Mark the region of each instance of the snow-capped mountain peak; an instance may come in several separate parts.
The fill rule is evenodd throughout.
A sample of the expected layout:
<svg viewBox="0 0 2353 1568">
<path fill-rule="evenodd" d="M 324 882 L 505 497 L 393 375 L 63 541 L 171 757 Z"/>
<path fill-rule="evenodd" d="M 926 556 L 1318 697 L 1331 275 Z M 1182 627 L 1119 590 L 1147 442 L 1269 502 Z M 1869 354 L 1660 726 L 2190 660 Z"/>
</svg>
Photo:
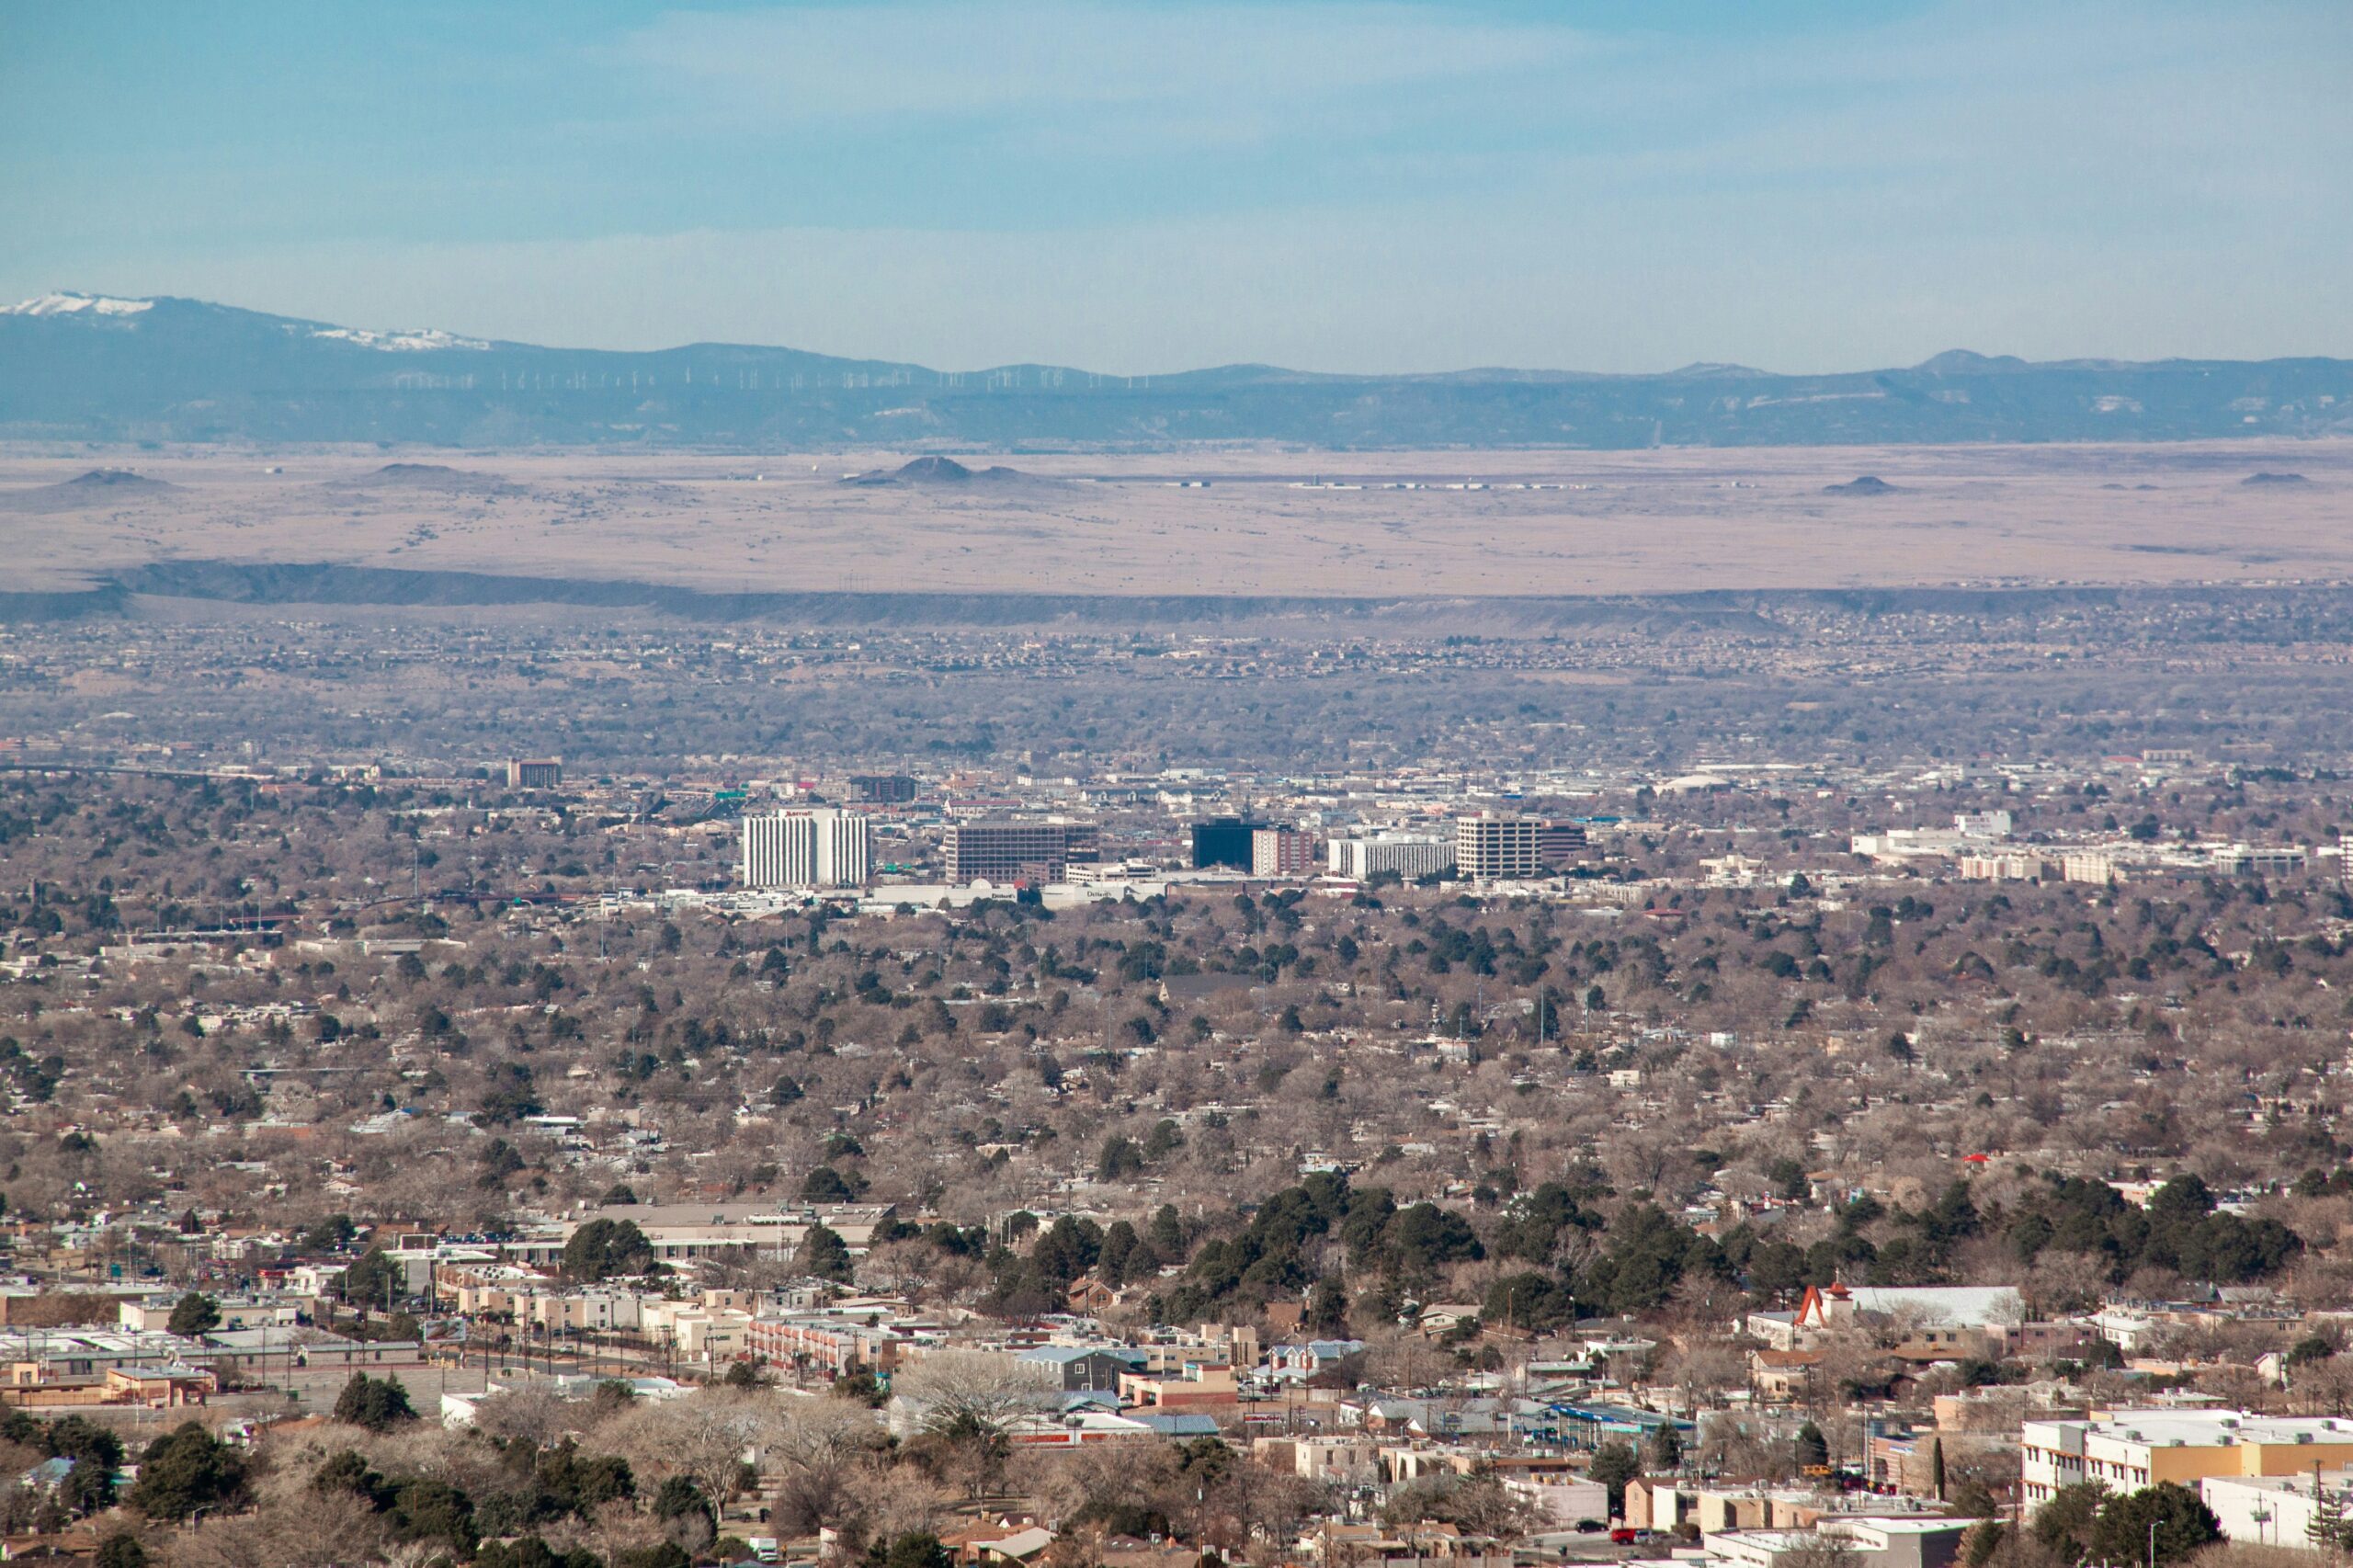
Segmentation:
<svg viewBox="0 0 2353 1568">
<path fill-rule="evenodd" d="M 150 310 L 155 302 L 150 299 L 133 299 L 92 295 L 76 291 L 55 291 L 10 306 L 0 306 L 0 315 L 45 316 L 86 313 L 108 316 L 133 315 Z"/>
</svg>

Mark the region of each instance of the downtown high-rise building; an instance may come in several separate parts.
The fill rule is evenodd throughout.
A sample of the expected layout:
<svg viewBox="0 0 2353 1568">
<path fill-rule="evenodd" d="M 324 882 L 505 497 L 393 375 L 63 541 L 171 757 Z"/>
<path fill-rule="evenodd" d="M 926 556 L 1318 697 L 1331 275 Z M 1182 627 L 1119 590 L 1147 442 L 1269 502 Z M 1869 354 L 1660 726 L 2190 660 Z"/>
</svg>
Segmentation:
<svg viewBox="0 0 2353 1568">
<path fill-rule="evenodd" d="M 863 886 L 871 876 L 871 824 L 865 815 L 827 809 L 746 817 L 742 825 L 741 879 L 746 889 Z"/>
<path fill-rule="evenodd" d="M 1097 854 L 1097 832 L 1094 824 L 1056 821 L 1000 821 L 971 820 L 949 823 L 941 845 L 949 882 L 961 887 L 981 879 L 996 885 L 1038 884 L 1062 881 L 1070 863 L 1092 863 Z"/>
<path fill-rule="evenodd" d="M 1482 881 L 1534 879 L 1545 874 L 1540 847 L 1542 824 L 1539 821 L 1515 814 L 1483 812 L 1455 819 L 1455 860 L 1458 869 L 1467 878 Z"/>
</svg>

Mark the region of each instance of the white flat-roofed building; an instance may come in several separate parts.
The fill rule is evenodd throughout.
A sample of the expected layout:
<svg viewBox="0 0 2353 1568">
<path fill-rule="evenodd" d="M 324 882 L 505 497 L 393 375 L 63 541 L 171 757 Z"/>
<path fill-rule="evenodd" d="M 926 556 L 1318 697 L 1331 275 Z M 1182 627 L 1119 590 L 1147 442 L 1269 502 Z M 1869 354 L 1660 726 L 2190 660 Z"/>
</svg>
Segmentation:
<svg viewBox="0 0 2353 1568">
<path fill-rule="evenodd" d="M 2353 1470 L 2323 1470 L 2317 1490 L 2312 1473 L 2266 1477 L 2211 1476 L 2200 1479 L 2196 1490 L 2216 1518 L 2224 1536 L 2233 1541 L 2303 1549 L 2312 1546 L 2314 1518 L 2324 1513 L 2331 1522 L 2343 1520 L 2353 1508 Z"/>
<path fill-rule="evenodd" d="M 1450 842 L 1432 835 L 1392 833 L 1358 837 L 1331 839 L 1327 846 L 1327 868 L 1334 875 L 1361 881 L 1386 871 L 1409 880 L 1438 873 L 1456 864 L 1456 846 Z"/>
<path fill-rule="evenodd" d="M 2124 1410 L 2104 1412 L 2088 1418 L 2032 1420 L 2021 1423 L 2021 1498 L 2029 1509 L 2039 1507 L 2063 1486 L 2093 1482 L 2122 1494 L 2169 1481 L 2195 1490 L 2206 1477 L 2243 1478 L 2279 1477 L 2353 1465 L 2353 1417 L 2271 1417 L 2233 1410 Z"/>
<path fill-rule="evenodd" d="M 598 1218 L 633 1223 L 645 1238 L 655 1260 L 667 1265 L 747 1256 L 788 1256 L 799 1248 L 812 1223 L 823 1222 L 854 1249 L 869 1244 L 877 1227 L 893 1212 L 890 1204 L 848 1204 L 780 1207 L 774 1204 L 734 1204 L 618 1205 L 598 1210 L 577 1222 Z"/>
<path fill-rule="evenodd" d="M 2211 856 L 2212 867 L 2218 873 L 2234 876 L 2252 874 L 2288 874 L 2304 869 L 2308 857 L 2305 848 L 2290 846 L 2251 846 L 2245 844 L 2233 844 L 2215 848 Z"/>
<path fill-rule="evenodd" d="M 746 817 L 742 824 L 740 876 L 744 885 L 750 889 L 863 886 L 871 877 L 871 822 L 867 816 L 827 809 Z"/>
</svg>

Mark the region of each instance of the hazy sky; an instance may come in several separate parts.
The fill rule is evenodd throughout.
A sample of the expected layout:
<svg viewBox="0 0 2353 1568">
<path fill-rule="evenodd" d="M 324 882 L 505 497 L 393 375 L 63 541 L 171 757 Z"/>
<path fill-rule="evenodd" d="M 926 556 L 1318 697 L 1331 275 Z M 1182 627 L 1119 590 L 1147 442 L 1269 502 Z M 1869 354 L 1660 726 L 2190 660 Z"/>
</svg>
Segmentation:
<svg viewBox="0 0 2353 1568">
<path fill-rule="evenodd" d="M 0 296 L 64 288 L 195 296 L 344 323 L 620 348 L 733 339 L 962 368 L 1032 359 L 1131 373 L 1253 359 L 1342 371 L 1511 365 L 1631 371 L 1713 358 L 1792 370 L 1909 363 L 1954 346 L 2044 358 L 2353 354 L 2353 0 L 1773 4 L 1767 0 L 1599 4 L 902 3 L 671 7 L 625 4 L 165 4 L 0 6 Z"/>
</svg>

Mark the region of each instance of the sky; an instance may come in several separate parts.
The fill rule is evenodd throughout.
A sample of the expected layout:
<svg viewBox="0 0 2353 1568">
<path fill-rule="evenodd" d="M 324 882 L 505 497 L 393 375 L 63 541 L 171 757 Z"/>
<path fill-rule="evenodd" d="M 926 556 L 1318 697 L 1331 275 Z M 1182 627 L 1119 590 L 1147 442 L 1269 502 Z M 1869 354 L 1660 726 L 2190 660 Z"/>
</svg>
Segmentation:
<svg viewBox="0 0 2353 1568">
<path fill-rule="evenodd" d="M 1796 372 L 1910 364 L 1954 347 L 2040 358 L 2353 354 L 2353 3 L 2262 0 L 1484 3 L 908 0 L 692 6 L 616 4 L 123 4 L 0 6 L 0 300 L 61 290 L 193 297 L 343 324 L 622 349 L 732 340 L 961 369 L 1038 361 L 1131 375 L 1244 361 L 1362 373 L 1495 366 L 1643 372 L 1708 359 Z"/>
</svg>

